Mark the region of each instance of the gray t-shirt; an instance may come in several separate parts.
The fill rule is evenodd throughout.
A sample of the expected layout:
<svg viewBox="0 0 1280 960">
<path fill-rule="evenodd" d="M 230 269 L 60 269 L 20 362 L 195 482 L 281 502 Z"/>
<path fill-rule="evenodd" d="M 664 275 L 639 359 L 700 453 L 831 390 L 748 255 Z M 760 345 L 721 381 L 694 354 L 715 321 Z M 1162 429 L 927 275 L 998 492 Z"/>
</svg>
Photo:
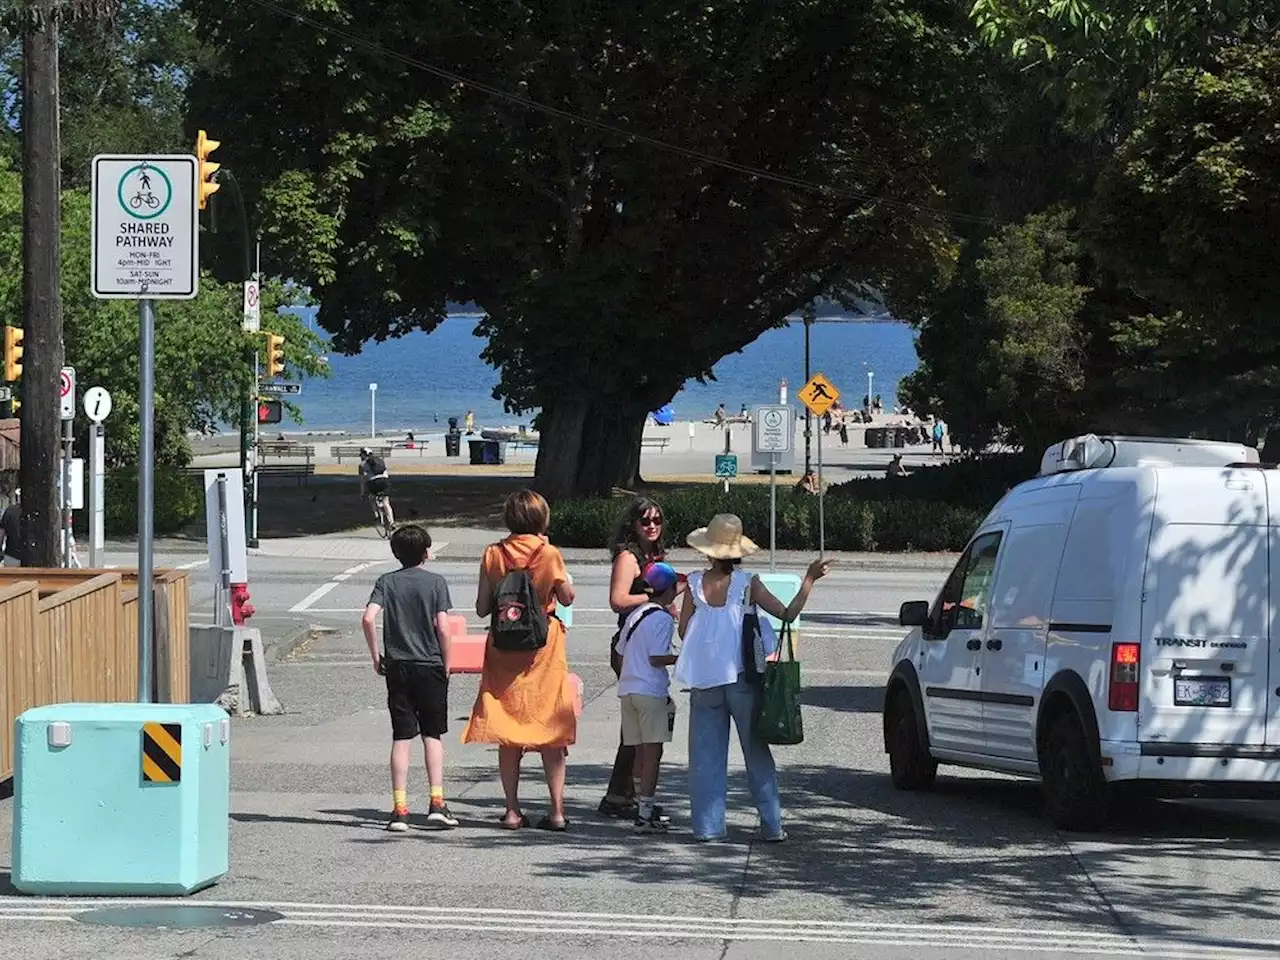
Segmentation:
<svg viewBox="0 0 1280 960">
<path fill-rule="evenodd" d="M 382 574 L 376 581 L 369 602 L 383 607 L 383 656 L 389 661 L 407 661 L 443 666 L 444 661 L 436 626 L 436 615 L 451 610 L 451 600 L 447 584 L 443 577 L 419 566 Z"/>
</svg>

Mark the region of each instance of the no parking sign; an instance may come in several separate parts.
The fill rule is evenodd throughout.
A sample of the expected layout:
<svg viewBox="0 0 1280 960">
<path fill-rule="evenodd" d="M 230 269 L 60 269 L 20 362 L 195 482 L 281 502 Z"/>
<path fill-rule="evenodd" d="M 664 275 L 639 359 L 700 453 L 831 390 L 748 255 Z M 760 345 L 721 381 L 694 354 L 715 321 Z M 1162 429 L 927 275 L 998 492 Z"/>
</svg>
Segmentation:
<svg viewBox="0 0 1280 960">
<path fill-rule="evenodd" d="M 74 419 L 75 413 L 75 367 L 62 367 L 60 375 L 60 417 L 64 420 Z"/>
</svg>

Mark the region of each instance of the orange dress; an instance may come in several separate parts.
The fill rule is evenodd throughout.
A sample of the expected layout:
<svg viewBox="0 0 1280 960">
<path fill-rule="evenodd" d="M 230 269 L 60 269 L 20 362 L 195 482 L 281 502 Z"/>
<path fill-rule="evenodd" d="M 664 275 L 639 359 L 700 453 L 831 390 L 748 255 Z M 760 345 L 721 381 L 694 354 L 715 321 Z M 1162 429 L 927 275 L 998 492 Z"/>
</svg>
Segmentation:
<svg viewBox="0 0 1280 960">
<path fill-rule="evenodd" d="M 487 743 L 528 748 L 567 747 L 576 741 L 576 718 L 573 692 L 569 680 L 565 626 L 551 615 L 546 645 L 534 653 L 497 651 L 490 637 L 481 674 L 480 688 L 468 723 L 462 735 L 462 743 Z M 555 613 L 555 585 L 569 581 L 561 552 L 536 535 L 514 535 L 503 541 L 515 562 L 523 565 L 540 545 L 543 549 L 529 569 L 535 592 L 549 614 Z M 489 545 L 482 560 L 481 574 L 491 586 L 499 583 L 509 567 L 503 553 L 496 545 Z"/>
</svg>

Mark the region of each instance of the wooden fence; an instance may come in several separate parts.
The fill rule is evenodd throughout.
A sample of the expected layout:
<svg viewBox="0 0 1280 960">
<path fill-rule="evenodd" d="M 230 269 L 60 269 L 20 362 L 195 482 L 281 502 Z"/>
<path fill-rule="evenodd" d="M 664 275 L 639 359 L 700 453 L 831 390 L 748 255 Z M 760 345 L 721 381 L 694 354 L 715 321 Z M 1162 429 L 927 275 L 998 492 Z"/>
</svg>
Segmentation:
<svg viewBox="0 0 1280 960">
<path fill-rule="evenodd" d="M 64 702 L 133 702 L 138 696 L 137 614 L 139 609 L 136 571 L 94 571 L 39 568 L 8 568 L 0 570 L 0 716 L 0 780 L 12 775 L 14 719 L 32 707 Z M 187 702 L 189 698 L 189 583 L 186 571 L 158 570 L 154 581 L 155 645 L 152 698 L 159 702 Z"/>
</svg>

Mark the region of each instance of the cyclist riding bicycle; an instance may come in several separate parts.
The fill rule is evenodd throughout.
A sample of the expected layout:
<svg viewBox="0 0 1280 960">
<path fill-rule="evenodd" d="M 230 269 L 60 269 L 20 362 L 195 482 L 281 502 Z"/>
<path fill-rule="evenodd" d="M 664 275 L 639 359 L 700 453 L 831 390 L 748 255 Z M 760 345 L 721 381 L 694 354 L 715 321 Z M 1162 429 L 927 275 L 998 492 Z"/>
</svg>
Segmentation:
<svg viewBox="0 0 1280 960">
<path fill-rule="evenodd" d="M 362 496 L 373 496 L 379 504 L 383 512 L 385 522 L 388 528 L 395 524 L 389 496 L 390 482 L 389 473 L 384 459 L 376 455 L 367 447 L 363 447 L 360 452 L 361 463 L 360 472 Z"/>
</svg>

